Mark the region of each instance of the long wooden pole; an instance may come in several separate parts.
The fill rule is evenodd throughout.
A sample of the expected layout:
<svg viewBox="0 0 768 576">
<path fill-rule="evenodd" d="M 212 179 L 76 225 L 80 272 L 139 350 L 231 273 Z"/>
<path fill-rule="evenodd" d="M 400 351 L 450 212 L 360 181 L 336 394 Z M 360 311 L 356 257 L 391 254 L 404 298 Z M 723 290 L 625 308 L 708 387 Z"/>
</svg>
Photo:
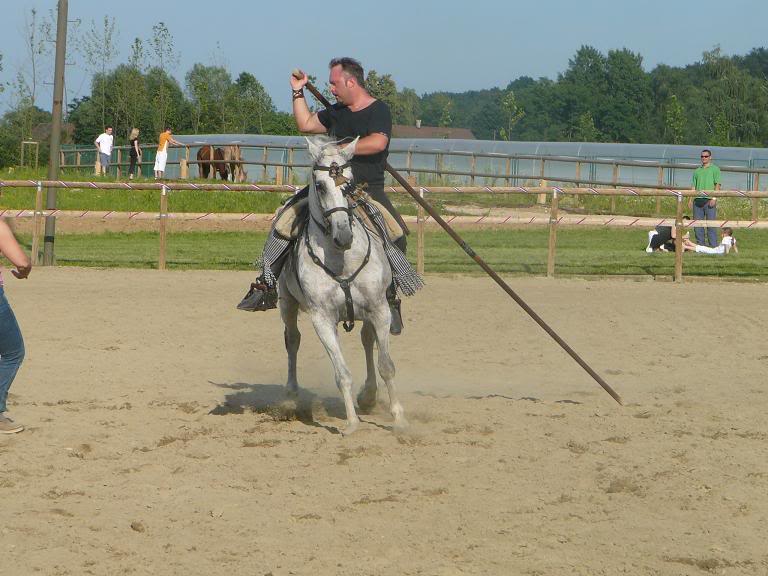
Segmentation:
<svg viewBox="0 0 768 576">
<path fill-rule="evenodd" d="M 60 146 L 63 110 L 63 96 L 65 73 L 65 63 L 68 9 L 68 0 L 58 0 L 56 47 L 54 73 L 54 91 L 53 95 L 48 180 L 57 180 L 59 176 L 60 160 Z M 55 217 L 46 217 L 44 233 L 43 264 L 47 266 L 55 264 L 54 242 L 55 238 Z M 48 188 L 46 192 L 46 210 L 56 209 L 56 188 Z"/>
<path fill-rule="evenodd" d="M 411 196 L 449 235 L 464 251 L 471 258 L 551 337 L 619 404 L 623 405 L 622 399 L 560 336 L 471 248 L 435 210 L 429 203 L 422 199 L 405 178 L 401 175 L 387 162 L 385 166 L 387 171 Z M 323 106 L 330 107 L 330 102 L 308 81 L 306 87 Z M 296 78 L 304 78 L 304 73 L 296 69 L 293 73 Z"/>
</svg>

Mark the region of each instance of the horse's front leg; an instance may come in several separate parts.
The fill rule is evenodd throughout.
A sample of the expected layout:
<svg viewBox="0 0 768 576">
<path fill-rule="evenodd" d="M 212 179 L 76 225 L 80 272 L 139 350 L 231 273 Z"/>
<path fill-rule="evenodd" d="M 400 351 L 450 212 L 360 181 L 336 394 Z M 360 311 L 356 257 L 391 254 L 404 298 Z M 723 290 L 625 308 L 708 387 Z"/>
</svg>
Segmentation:
<svg viewBox="0 0 768 576">
<path fill-rule="evenodd" d="M 364 413 L 369 413 L 375 406 L 377 399 L 377 388 L 376 367 L 374 362 L 373 351 L 374 343 L 376 338 L 374 326 L 371 322 L 366 320 L 361 331 L 361 339 L 365 354 L 367 373 L 367 377 L 363 388 L 358 395 L 357 399 L 360 410 Z"/>
<path fill-rule="evenodd" d="M 347 425 L 341 432 L 345 435 L 349 435 L 357 430 L 360 421 L 355 410 L 352 394 L 352 377 L 343 357 L 339 341 L 336 322 L 324 314 L 312 313 L 312 322 L 318 336 L 325 348 L 333 365 L 337 386 L 342 394 L 345 404 L 347 419 Z"/>
<path fill-rule="evenodd" d="M 379 351 L 378 366 L 379 372 L 387 387 L 390 401 L 390 412 L 394 419 L 394 427 L 396 431 L 401 431 L 407 427 L 408 423 L 404 415 L 404 410 L 397 396 L 394 383 L 395 371 L 395 367 L 390 355 L 389 340 L 390 333 L 389 331 L 391 318 L 389 309 L 386 303 L 375 313 L 375 318 L 373 322 Z"/>
<path fill-rule="evenodd" d="M 288 372 L 287 387 L 288 397 L 294 400 L 298 398 L 297 363 L 297 356 L 301 340 L 301 336 L 298 326 L 297 320 L 299 308 L 298 303 L 286 290 L 281 290 L 285 296 L 279 299 L 281 316 L 285 326 L 284 335 L 286 349 L 288 357 Z"/>
</svg>

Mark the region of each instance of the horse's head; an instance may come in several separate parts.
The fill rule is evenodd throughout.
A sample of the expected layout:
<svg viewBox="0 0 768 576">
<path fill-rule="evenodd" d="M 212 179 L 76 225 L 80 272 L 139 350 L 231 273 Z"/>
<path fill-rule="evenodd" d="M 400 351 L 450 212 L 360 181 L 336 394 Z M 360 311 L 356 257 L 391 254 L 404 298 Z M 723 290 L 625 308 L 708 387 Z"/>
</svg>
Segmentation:
<svg viewBox="0 0 768 576">
<path fill-rule="evenodd" d="M 342 250 L 348 249 L 352 243 L 352 209 L 343 191 L 351 184 L 352 172 L 350 161 L 354 154 L 357 139 L 342 148 L 335 142 L 326 137 L 307 138 L 309 153 L 313 163 L 313 175 L 310 196 L 310 209 L 313 217 L 331 236 L 336 247 Z"/>
</svg>

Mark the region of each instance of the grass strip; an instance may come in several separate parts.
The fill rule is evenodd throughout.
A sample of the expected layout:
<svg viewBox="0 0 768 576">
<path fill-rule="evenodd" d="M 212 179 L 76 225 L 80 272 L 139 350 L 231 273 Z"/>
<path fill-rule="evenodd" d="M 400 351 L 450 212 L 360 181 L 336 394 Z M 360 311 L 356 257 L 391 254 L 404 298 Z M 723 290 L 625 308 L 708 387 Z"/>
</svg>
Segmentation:
<svg viewBox="0 0 768 576">
<path fill-rule="evenodd" d="M 672 276 L 674 269 L 674 253 L 644 253 L 647 240 L 646 230 L 614 228 L 561 228 L 558 233 L 556 274 L 562 276 Z M 214 269 L 251 270 L 266 238 L 266 232 L 175 232 L 168 235 L 167 265 L 172 269 Z M 57 265 L 138 268 L 152 268 L 157 267 L 159 236 L 156 232 L 108 233 L 94 234 L 61 234 L 57 236 L 55 250 Z M 545 275 L 546 269 L 548 232 L 546 228 L 532 227 L 459 231 L 472 248 L 499 273 L 510 275 Z M 742 230 L 736 232 L 740 250 L 739 255 L 717 256 L 686 253 L 684 260 L 684 275 L 756 279 L 768 278 L 768 230 Z M 429 273 L 484 274 L 442 230 L 428 230 L 425 236 L 425 269 Z M 415 234 L 409 237 L 409 258 L 415 262 L 416 253 Z M 29 251 L 31 240 L 29 235 L 20 235 L 19 239 Z"/>
</svg>

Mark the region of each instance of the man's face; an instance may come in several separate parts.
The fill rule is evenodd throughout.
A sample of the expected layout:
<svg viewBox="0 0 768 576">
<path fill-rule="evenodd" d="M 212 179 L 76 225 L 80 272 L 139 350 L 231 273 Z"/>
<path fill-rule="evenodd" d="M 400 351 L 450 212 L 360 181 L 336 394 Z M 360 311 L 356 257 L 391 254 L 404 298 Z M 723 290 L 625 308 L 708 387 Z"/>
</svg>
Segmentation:
<svg viewBox="0 0 768 576">
<path fill-rule="evenodd" d="M 330 90 L 339 103 L 344 104 L 348 104 L 349 90 L 348 84 L 350 81 L 344 74 L 340 65 L 337 65 L 330 69 L 329 82 Z"/>
<path fill-rule="evenodd" d="M 111 135 L 113 131 L 113 130 L 111 127 L 106 129 L 106 133 L 107 135 Z"/>
<path fill-rule="evenodd" d="M 711 161 L 711 155 L 709 152 L 703 151 L 705 152 L 702 152 L 700 157 L 701 159 L 702 165 L 707 166 L 708 166 Z"/>
</svg>

